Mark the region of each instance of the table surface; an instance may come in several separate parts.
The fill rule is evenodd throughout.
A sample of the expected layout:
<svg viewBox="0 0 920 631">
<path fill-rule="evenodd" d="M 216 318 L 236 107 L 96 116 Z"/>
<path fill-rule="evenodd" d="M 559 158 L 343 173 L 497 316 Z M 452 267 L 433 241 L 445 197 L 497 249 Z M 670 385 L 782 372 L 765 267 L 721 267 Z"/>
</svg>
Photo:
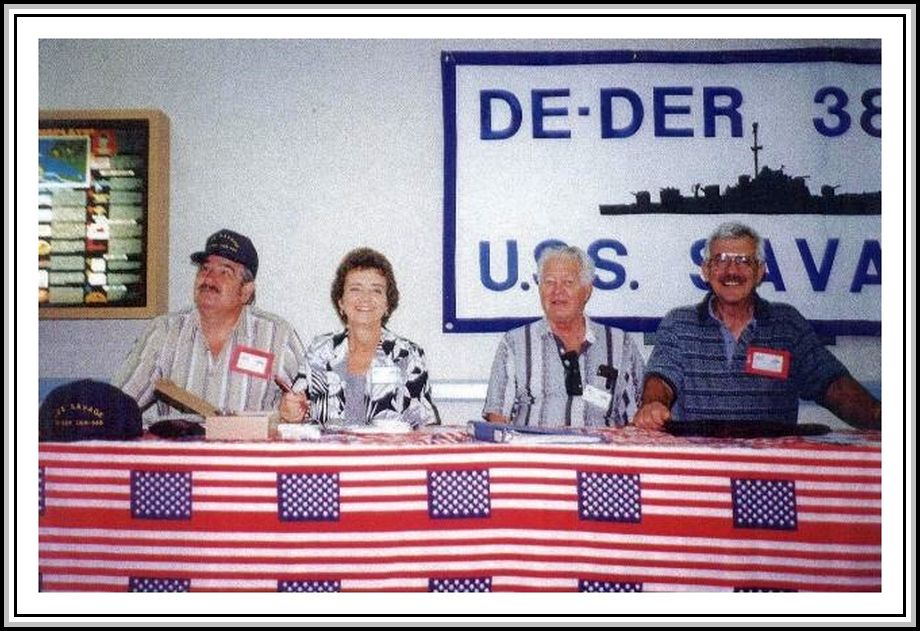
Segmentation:
<svg viewBox="0 0 920 631">
<path fill-rule="evenodd" d="M 41 588 L 46 591 L 873 591 L 881 590 L 881 449 L 877 433 L 835 433 L 824 436 L 759 439 L 679 438 L 635 429 L 600 431 L 598 444 L 473 443 L 463 428 L 442 428 L 402 435 L 330 434 L 315 442 L 219 442 L 144 440 L 39 444 L 39 568 Z"/>
</svg>

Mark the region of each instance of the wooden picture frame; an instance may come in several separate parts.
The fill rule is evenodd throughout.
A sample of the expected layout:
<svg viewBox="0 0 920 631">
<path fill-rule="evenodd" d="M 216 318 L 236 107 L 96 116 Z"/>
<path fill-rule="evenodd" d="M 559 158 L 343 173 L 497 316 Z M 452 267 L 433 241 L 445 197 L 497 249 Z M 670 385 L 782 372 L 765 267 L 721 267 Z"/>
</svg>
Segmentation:
<svg viewBox="0 0 920 631">
<path fill-rule="evenodd" d="M 113 109 L 109 110 L 43 110 L 39 112 L 38 242 L 39 256 L 39 319 L 142 319 L 165 313 L 168 305 L 169 120 L 162 111 L 143 109 Z"/>
</svg>

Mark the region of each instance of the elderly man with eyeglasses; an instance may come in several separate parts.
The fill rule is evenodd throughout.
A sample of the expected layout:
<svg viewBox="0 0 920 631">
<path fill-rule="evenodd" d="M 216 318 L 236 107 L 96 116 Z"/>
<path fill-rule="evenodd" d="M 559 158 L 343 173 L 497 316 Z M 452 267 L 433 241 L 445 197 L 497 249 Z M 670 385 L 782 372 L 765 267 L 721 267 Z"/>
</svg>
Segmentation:
<svg viewBox="0 0 920 631">
<path fill-rule="evenodd" d="M 644 362 L 638 348 L 623 331 L 601 325 L 585 317 L 585 307 L 591 295 L 595 264 L 580 248 L 569 246 L 555 246 L 544 249 L 538 261 L 539 292 L 545 318 L 506 333 L 499 344 L 493 364 L 483 415 L 487 421 L 539 427 L 588 427 L 625 425 L 637 410 L 644 371 Z"/>
<path fill-rule="evenodd" d="M 804 317 L 790 305 L 766 302 L 755 291 L 765 274 L 762 238 L 750 227 L 736 223 L 724 223 L 708 238 L 701 273 L 712 289 L 699 305 L 672 310 L 660 323 L 655 346 L 648 363 L 641 407 L 632 422 L 639 427 L 658 430 L 668 421 L 724 421 L 753 424 L 762 423 L 797 424 L 799 399 L 814 400 L 852 426 L 880 430 L 881 406 L 822 344 Z"/>
</svg>

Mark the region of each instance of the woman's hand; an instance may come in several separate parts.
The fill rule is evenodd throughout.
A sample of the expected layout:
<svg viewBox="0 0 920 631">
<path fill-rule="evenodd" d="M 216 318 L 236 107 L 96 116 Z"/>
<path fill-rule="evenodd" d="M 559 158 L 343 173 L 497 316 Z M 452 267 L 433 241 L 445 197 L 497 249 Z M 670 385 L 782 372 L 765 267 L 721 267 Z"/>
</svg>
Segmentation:
<svg viewBox="0 0 920 631">
<path fill-rule="evenodd" d="M 304 392 L 286 392 L 282 396 L 279 412 L 281 421 L 288 423 L 298 423 L 302 422 L 309 412 L 309 401 Z"/>
</svg>

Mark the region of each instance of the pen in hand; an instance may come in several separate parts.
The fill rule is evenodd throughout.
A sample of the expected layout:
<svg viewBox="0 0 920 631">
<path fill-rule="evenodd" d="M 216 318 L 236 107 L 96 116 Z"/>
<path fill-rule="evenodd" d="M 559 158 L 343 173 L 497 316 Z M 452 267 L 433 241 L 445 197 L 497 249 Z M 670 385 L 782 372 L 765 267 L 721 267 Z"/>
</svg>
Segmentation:
<svg viewBox="0 0 920 631">
<path fill-rule="evenodd" d="M 309 411 L 309 402 L 305 393 L 301 392 L 295 393 L 290 385 L 279 375 L 275 375 L 273 379 L 278 388 L 282 391 L 282 399 L 279 411 L 282 421 L 287 422 L 302 422 Z"/>
</svg>

